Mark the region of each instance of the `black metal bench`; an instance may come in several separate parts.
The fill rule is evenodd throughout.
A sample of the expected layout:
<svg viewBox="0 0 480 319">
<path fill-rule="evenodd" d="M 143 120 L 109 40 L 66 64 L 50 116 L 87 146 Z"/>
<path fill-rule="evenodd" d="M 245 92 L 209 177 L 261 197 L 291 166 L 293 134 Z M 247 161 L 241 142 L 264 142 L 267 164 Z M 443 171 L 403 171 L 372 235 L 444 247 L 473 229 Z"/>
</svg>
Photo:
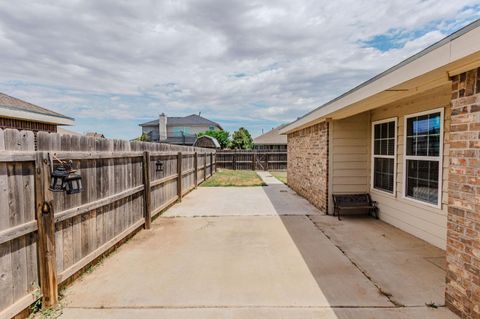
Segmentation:
<svg viewBox="0 0 480 319">
<path fill-rule="evenodd" d="M 376 205 L 376 201 L 372 201 L 370 195 L 367 193 L 359 193 L 357 194 L 333 194 L 334 212 L 334 216 L 337 215 L 339 220 L 341 220 L 340 215 L 341 210 L 367 210 L 368 214 L 372 214 L 378 220 L 378 208 Z"/>
</svg>

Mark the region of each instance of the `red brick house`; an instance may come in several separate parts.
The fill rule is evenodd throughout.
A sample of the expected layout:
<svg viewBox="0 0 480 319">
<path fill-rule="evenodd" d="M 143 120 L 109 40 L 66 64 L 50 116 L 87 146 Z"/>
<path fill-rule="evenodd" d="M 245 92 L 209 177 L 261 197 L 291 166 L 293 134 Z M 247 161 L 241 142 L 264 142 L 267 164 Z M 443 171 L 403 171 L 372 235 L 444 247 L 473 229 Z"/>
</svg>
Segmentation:
<svg viewBox="0 0 480 319">
<path fill-rule="evenodd" d="M 36 132 L 40 131 L 57 132 L 57 127 L 60 125 L 74 125 L 74 119 L 36 105 L 27 102 L 2 93 L 0 93 L 0 129 L 11 128 L 22 130 L 28 130 Z"/>
<path fill-rule="evenodd" d="M 288 136 L 288 182 L 291 187 L 323 211 L 333 213 L 332 194 L 368 192 L 378 204 L 380 219 L 447 251 L 447 272 L 446 305 L 463 318 L 480 318 L 480 21 L 476 21 L 426 49 L 333 100 L 321 106 L 283 128 L 281 132 Z"/>
</svg>

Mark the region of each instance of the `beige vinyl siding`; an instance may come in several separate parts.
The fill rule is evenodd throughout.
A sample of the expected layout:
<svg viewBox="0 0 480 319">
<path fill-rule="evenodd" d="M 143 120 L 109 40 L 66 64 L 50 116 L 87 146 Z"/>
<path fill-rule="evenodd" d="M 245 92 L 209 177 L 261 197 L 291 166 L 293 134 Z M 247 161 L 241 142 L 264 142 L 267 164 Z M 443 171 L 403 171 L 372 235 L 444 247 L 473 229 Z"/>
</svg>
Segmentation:
<svg viewBox="0 0 480 319">
<path fill-rule="evenodd" d="M 397 160 L 396 183 L 396 195 L 390 195 L 371 189 L 372 198 L 378 202 L 381 219 L 434 245 L 442 249 L 446 249 L 446 237 L 448 198 L 447 190 L 448 186 L 448 165 L 449 161 L 448 154 L 449 150 L 448 139 L 450 120 L 450 86 L 446 85 L 423 94 L 381 107 L 371 111 L 370 122 L 397 117 Z M 404 125 L 405 115 L 431 110 L 444 107 L 444 138 L 443 161 L 442 205 L 441 209 L 424 204 L 412 201 L 403 197 L 404 187 L 403 162 L 404 146 Z M 369 161 L 368 168 L 371 172 L 371 122 L 368 134 L 369 146 Z"/>
<path fill-rule="evenodd" d="M 330 122 L 330 163 L 329 172 L 330 176 L 329 195 L 329 212 L 332 213 L 333 209 L 331 202 L 331 193 L 369 192 L 369 148 L 368 144 L 370 116 L 367 112 L 349 118 Z"/>
</svg>

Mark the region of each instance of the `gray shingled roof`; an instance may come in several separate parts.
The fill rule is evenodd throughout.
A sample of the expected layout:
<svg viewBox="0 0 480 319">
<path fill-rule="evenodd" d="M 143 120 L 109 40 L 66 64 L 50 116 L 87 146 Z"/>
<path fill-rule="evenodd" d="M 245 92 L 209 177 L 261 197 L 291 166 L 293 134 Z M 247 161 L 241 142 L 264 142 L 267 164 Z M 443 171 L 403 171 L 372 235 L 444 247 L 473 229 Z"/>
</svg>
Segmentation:
<svg viewBox="0 0 480 319">
<path fill-rule="evenodd" d="M 8 109 L 22 111 L 39 114 L 57 117 L 73 120 L 74 119 L 61 114 L 44 108 L 13 97 L 0 92 L 0 107 L 6 108 Z"/>
<path fill-rule="evenodd" d="M 178 126 L 201 125 L 216 126 L 220 128 L 222 128 L 219 123 L 214 122 L 196 114 L 193 114 L 188 116 L 182 117 L 167 117 L 167 126 Z M 159 120 L 157 119 L 139 125 L 142 126 L 154 126 L 158 125 Z"/>
<path fill-rule="evenodd" d="M 286 145 L 287 143 L 287 136 L 285 135 L 281 135 L 279 131 L 287 124 L 283 124 L 269 131 L 268 132 L 253 139 L 253 143 L 257 145 Z"/>
</svg>

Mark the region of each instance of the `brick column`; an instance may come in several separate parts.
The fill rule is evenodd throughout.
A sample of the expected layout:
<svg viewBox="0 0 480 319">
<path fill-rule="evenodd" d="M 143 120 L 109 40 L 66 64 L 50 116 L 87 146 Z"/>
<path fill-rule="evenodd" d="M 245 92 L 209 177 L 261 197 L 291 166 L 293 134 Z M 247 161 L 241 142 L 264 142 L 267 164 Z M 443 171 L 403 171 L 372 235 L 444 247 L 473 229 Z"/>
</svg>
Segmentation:
<svg viewBox="0 0 480 319">
<path fill-rule="evenodd" d="M 288 181 L 288 185 L 300 195 L 304 197 L 321 211 L 326 213 L 328 210 L 328 134 L 328 122 L 322 122 L 322 123 L 311 126 L 292 133 L 288 135 L 288 166 L 287 171 Z"/>
<path fill-rule="evenodd" d="M 450 156 L 448 192 L 449 196 L 447 244 L 447 278 L 446 301 L 447 306 L 462 318 L 480 318 L 480 68 L 459 75 L 452 78 L 452 108 L 450 128 Z"/>
</svg>

